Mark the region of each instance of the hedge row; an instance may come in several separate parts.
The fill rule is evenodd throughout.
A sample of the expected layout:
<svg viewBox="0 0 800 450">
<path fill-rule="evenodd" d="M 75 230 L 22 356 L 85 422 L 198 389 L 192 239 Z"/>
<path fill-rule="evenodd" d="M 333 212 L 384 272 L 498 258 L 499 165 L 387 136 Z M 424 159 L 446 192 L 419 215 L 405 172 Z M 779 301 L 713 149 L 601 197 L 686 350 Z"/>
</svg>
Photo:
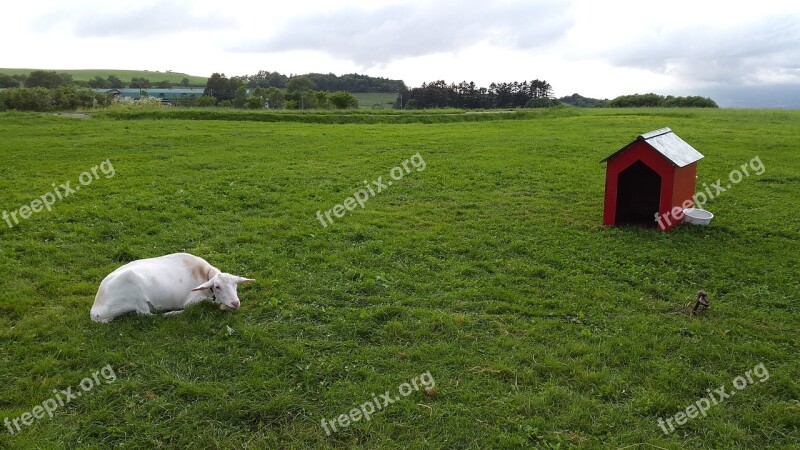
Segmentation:
<svg viewBox="0 0 800 450">
<path fill-rule="evenodd" d="M 358 123 L 363 124 L 392 123 L 398 124 L 407 123 L 446 123 L 525 119 L 536 117 L 538 111 L 526 110 L 479 112 L 467 112 L 433 113 L 423 112 L 392 114 L 378 113 L 374 114 L 362 113 L 331 113 L 324 111 L 284 112 L 236 110 L 227 108 L 177 108 L 145 110 L 123 110 L 111 108 L 101 114 L 123 120 L 156 119 L 249 121 L 268 122 L 290 122 L 336 124 Z"/>
<path fill-rule="evenodd" d="M 41 87 L 27 88 L 11 88 L 0 91 L 0 110 L 37 111 L 52 111 L 86 109 L 109 106 L 111 98 L 104 93 L 98 93 L 88 88 L 78 88 L 71 86 L 62 86 L 57 88 L 51 89 Z"/>
</svg>

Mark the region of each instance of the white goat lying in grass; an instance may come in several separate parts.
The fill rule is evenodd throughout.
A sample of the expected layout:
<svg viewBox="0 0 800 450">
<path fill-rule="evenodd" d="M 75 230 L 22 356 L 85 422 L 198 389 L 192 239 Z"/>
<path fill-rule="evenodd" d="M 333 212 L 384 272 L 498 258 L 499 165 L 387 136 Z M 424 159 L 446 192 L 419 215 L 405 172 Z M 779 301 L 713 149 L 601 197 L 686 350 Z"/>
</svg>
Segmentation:
<svg viewBox="0 0 800 450">
<path fill-rule="evenodd" d="M 106 323 L 123 314 L 131 312 L 146 315 L 162 312 L 169 314 L 177 314 L 190 305 L 206 300 L 210 300 L 220 304 L 221 309 L 237 310 L 240 305 L 237 290 L 238 283 L 250 283 L 254 280 L 222 272 L 203 259 L 186 253 L 177 253 L 159 257 L 134 261 L 120 267 L 111 273 L 101 282 L 90 314 L 93 321 Z"/>
</svg>

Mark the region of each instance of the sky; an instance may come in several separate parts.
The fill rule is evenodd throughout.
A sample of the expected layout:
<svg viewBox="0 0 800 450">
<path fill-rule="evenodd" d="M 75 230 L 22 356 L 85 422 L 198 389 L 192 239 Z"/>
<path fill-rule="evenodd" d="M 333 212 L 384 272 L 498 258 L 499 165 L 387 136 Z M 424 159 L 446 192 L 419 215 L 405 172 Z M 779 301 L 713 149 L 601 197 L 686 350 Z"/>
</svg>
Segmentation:
<svg viewBox="0 0 800 450">
<path fill-rule="evenodd" d="M 558 97 L 575 93 L 594 98 L 613 98 L 619 95 L 652 92 L 663 94 L 711 96 L 723 106 L 800 107 L 800 1 L 764 0 L 754 2 L 687 0 L 655 2 L 644 0 L 484 0 L 444 1 L 352 0 L 236 1 L 160 1 L 114 2 L 107 0 L 28 0 L 3 4 L 4 26 L 0 28 L 0 67 L 67 69 L 125 69 L 180 72 L 203 76 L 219 71 L 229 76 L 251 74 L 264 70 L 293 74 L 313 72 L 342 74 L 357 73 L 404 80 L 409 87 L 440 79 L 450 82 L 473 81 L 482 87 L 494 82 L 539 79 L 549 81 Z"/>
</svg>

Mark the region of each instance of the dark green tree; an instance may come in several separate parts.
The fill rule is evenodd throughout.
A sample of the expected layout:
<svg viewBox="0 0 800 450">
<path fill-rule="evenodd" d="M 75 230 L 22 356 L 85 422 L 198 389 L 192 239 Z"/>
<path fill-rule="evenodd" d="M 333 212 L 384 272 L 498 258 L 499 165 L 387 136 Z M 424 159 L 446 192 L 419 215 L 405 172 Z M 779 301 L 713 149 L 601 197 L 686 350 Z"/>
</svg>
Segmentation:
<svg viewBox="0 0 800 450">
<path fill-rule="evenodd" d="M 97 89 L 109 88 L 110 84 L 108 80 L 103 78 L 99 76 L 95 76 L 93 79 L 88 81 L 88 86 L 92 88 Z"/>
<path fill-rule="evenodd" d="M 280 109 L 284 108 L 285 104 L 285 96 L 283 92 L 279 89 L 275 87 L 268 87 L 265 91 L 266 106 L 270 109 Z"/>
<path fill-rule="evenodd" d="M 67 73 L 59 73 L 58 75 L 62 78 L 63 82 L 62 86 L 63 85 L 70 85 L 74 83 L 78 83 L 80 82 L 75 82 L 72 75 Z"/>
<path fill-rule="evenodd" d="M 271 87 L 284 88 L 288 79 L 286 76 L 277 72 L 272 72 L 261 70 L 254 75 L 242 77 L 247 80 L 247 86 L 251 88 L 259 87 L 266 88 Z"/>
<path fill-rule="evenodd" d="M 111 75 L 107 77 L 107 80 L 110 88 L 117 89 L 121 89 L 125 87 L 125 84 L 121 79 L 114 75 Z"/>
<path fill-rule="evenodd" d="M 54 71 L 35 70 L 30 73 L 25 82 L 25 87 L 42 87 L 52 89 L 68 84 L 64 77 Z"/>
<path fill-rule="evenodd" d="M 584 97 L 577 93 L 575 93 L 570 96 L 566 96 L 558 99 L 560 103 L 568 104 L 573 106 L 580 107 L 606 107 L 608 103 L 608 99 L 600 99 L 590 98 Z"/>
<path fill-rule="evenodd" d="M 299 92 L 304 92 L 309 90 L 313 90 L 316 86 L 310 78 L 306 76 L 297 76 L 292 78 L 288 81 L 286 85 L 287 93 L 291 94 Z"/>
<path fill-rule="evenodd" d="M 316 91 L 313 93 L 314 103 L 314 107 L 322 109 L 329 109 L 331 105 L 329 99 L 328 92 L 324 91 Z"/>
<path fill-rule="evenodd" d="M 243 84 L 236 89 L 234 98 L 232 103 L 235 108 L 244 108 L 247 101 L 247 89 Z"/>
<path fill-rule="evenodd" d="M 338 91 L 334 93 L 329 95 L 328 99 L 337 109 L 341 109 L 358 108 L 358 101 L 352 93 L 345 91 Z"/>
<path fill-rule="evenodd" d="M 307 109 L 314 106 L 313 90 L 316 86 L 311 79 L 305 76 L 297 76 L 290 79 L 286 84 L 287 93 L 286 94 L 286 98 L 295 102 L 299 109 Z"/>
<path fill-rule="evenodd" d="M 246 99 L 245 106 L 249 109 L 260 109 L 264 107 L 264 103 L 265 101 L 263 97 L 254 95 Z"/>
<path fill-rule="evenodd" d="M 14 88 L 20 86 L 20 82 L 12 77 L 6 74 L 0 74 L 0 88 Z"/>
<path fill-rule="evenodd" d="M 204 95 L 208 96 L 212 96 L 216 98 L 218 102 L 225 100 L 233 100 L 236 92 L 238 88 L 242 83 L 239 78 L 235 77 L 228 79 L 224 73 L 213 73 L 211 77 L 208 79 Z"/>
<path fill-rule="evenodd" d="M 141 77 L 133 77 L 130 83 L 130 87 L 132 88 L 147 89 L 151 87 L 151 84 L 149 80 L 145 78 Z"/>
</svg>

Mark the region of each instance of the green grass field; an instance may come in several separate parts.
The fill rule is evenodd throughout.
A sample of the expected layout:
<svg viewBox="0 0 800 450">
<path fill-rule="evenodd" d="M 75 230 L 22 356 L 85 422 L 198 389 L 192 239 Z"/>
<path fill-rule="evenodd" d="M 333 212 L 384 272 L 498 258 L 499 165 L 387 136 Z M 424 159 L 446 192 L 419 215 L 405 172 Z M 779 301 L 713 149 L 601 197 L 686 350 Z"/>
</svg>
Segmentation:
<svg viewBox="0 0 800 450">
<path fill-rule="evenodd" d="M 53 70 L 59 73 L 66 73 L 71 75 L 75 81 L 86 81 L 91 80 L 98 76 L 105 78 L 111 75 L 115 75 L 125 82 L 129 82 L 133 78 L 145 78 L 154 83 L 160 81 L 169 81 L 175 84 L 179 84 L 183 78 L 188 78 L 192 86 L 205 86 L 208 79 L 207 77 L 197 76 L 174 72 L 147 71 L 131 70 L 105 69 L 91 69 L 71 70 L 49 69 L 9 68 L 0 68 L 0 74 L 14 75 L 18 74 L 27 75 L 34 70 Z"/>
<path fill-rule="evenodd" d="M 800 191 L 800 112 L 721 110 L 562 110 L 480 116 L 448 113 L 452 123 L 274 123 L 244 115 L 228 120 L 165 113 L 157 120 L 99 113 L 88 119 L 18 113 L 0 113 L 1 210 L 16 211 L 68 181 L 82 189 L 12 227 L 0 221 L 0 419 L 28 418 L 15 435 L 0 425 L 1 448 L 714 448 L 797 448 L 800 441 L 800 315 L 800 221 L 796 213 Z M 706 156 L 699 164 L 698 186 L 715 182 L 758 156 L 766 171 L 746 178 L 704 206 L 717 215 L 710 227 L 681 226 L 670 232 L 601 226 L 605 166 L 597 162 L 643 133 L 667 125 Z M 107 325 L 90 322 L 89 310 L 102 277 L 127 261 L 183 251 L 201 256 L 222 270 L 258 280 L 238 290 L 243 308 L 231 313 L 203 303 L 173 317 L 122 317 Z M 341 204 L 367 181 L 388 180 L 392 169 L 418 153 L 425 162 L 325 229 L 315 215 Z M 722 387 L 734 394 L 666 435 L 658 425 Z M 400 399 L 345 427 L 337 419 L 386 392 Z M 712 305 L 706 317 L 690 317 L 685 310 L 699 289 L 708 290 Z M 30 419 L 69 388 L 83 394 L 40 419 Z M 99 176 L 83 187 L 78 180 L 106 159 L 113 165 L 114 177 Z M 436 391 L 406 387 L 428 372 Z M 339 429 L 328 436 L 320 422 L 332 419 Z M 116 381 L 96 375 L 109 364 Z M 739 376 L 750 378 L 740 391 L 732 386 Z M 82 393 L 84 378 L 96 386 Z M 411 115 L 385 114 L 402 122 Z"/>
</svg>

